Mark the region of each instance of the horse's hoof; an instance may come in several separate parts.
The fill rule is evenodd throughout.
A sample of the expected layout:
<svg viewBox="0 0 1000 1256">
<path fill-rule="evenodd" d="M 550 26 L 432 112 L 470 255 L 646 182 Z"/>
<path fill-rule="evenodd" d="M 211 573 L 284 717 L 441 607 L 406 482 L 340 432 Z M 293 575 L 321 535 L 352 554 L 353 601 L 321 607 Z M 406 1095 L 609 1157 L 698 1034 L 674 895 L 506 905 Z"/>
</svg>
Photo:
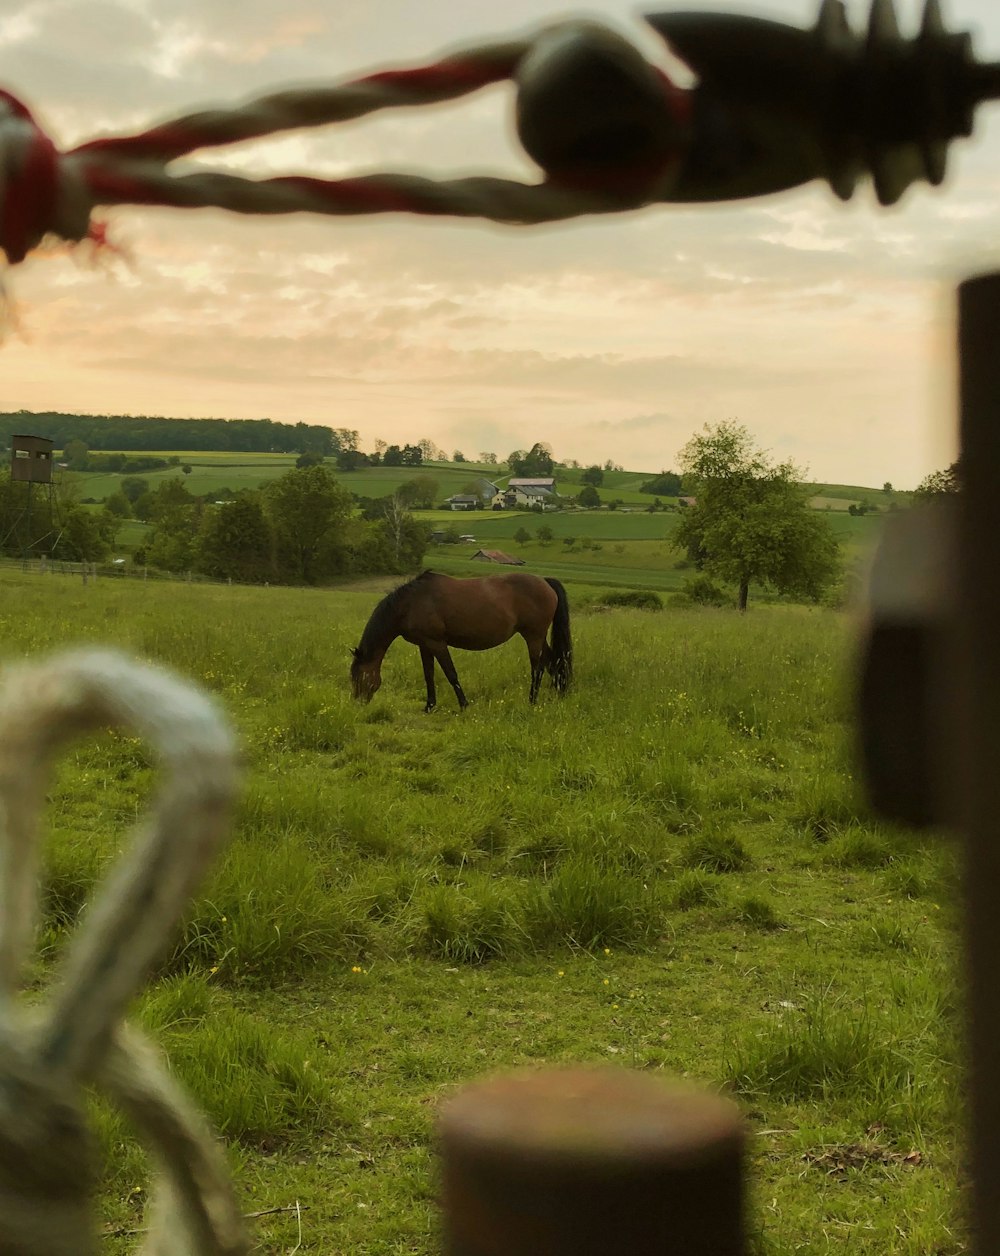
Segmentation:
<svg viewBox="0 0 1000 1256">
<path fill-rule="evenodd" d="M 429 714 L 433 712 L 436 708 L 436 704 L 434 705 L 425 705 L 424 710 L 424 714 Z"/>
</svg>

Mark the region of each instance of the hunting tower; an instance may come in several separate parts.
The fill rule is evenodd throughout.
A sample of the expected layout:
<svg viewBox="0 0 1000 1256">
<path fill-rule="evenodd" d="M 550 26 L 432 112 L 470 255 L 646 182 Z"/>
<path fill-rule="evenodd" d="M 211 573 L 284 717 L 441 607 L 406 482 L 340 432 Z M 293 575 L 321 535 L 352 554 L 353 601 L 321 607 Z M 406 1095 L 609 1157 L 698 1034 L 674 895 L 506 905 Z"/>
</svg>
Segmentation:
<svg viewBox="0 0 1000 1256">
<path fill-rule="evenodd" d="M 53 540 L 54 526 L 52 475 L 52 453 L 54 441 L 47 438 L 28 435 L 12 435 L 11 442 L 10 484 L 4 511 L 3 528 L 0 539 L 2 549 L 16 548 L 26 560 L 34 549 L 47 554 Z M 36 494 L 35 485 L 41 486 Z"/>
</svg>

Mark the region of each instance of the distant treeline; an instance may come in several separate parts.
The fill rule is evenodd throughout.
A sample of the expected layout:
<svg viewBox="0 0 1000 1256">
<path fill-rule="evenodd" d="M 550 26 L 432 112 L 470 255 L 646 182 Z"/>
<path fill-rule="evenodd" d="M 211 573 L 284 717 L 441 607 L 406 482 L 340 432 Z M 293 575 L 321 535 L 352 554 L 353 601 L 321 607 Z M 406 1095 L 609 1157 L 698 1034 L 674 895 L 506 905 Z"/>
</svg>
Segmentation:
<svg viewBox="0 0 1000 1256">
<path fill-rule="evenodd" d="M 83 441 L 91 450 L 168 451 L 172 450 L 333 454 L 357 446 L 357 432 L 303 423 L 285 423 L 264 419 L 189 419 L 152 416 L 86 415 L 21 410 L 14 412 L 0 412 L 0 446 L 7 447 L 13 434 L 49 437 L 60 450 L 73 440 Z"/>
</svg>

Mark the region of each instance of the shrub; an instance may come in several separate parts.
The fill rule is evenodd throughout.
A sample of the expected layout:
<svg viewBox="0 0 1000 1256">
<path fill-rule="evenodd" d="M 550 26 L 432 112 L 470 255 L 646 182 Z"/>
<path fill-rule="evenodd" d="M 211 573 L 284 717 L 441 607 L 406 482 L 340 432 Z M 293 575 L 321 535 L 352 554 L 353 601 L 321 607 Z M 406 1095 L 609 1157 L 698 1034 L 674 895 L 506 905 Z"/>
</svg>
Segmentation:
<svg viewBox="0 0 1000 1256">
<path fill-rule="evenodd" d="M 699 605 L 720 606 L 732 605 L 733 599 L 731 595 L 705 575 L 699 575 L 687 579 L 684 584 L 683 589 L 692 602 Z"/>
<path fill-rule="evenodd" d="M 603 605 L 653 610 L 660 610 L 663 606 L 662 600 L 656 592 L 649 590 L 628 590 L 608 593 L 600 599 Z"/>
</svg>

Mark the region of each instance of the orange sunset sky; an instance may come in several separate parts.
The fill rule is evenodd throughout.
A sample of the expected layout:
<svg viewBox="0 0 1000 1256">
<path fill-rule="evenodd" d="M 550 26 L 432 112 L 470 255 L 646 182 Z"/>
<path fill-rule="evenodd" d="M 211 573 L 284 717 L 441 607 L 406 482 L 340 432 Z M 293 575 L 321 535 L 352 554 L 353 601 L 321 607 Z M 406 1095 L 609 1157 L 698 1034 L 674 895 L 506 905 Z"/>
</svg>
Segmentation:
<svg viewBox="0 0 1000 1256">
<path fill-rule="evenodd" d="M 954 144 L 945 187 L 913 186 L 894 209 L 879 209 L 867 184 L 845 206 L 820 184 L 749 204 L 708 208 L 661 206 L 626 215 L 527 230 L 393 215 L 366 219 L 239 218 L 212 211 L 116 210 L 109 221 L 133 261 L 93 270 L 69 255 L 35 256 L 5 275 L 22 326 L 0 346 L 0 408 L 302 420 L 359 429 L 362 446 L 429 438 L 448 451 L 507 453 L 544 439 L 559 458 L 616 462 L 649 472 L 674 466 L 679 448 L 704 423 L 737 418 L 777 457 L 795 460 L 813 479 L 906 488 L 954 456 L 952 295 L 957 279 L 1000 263 L 1000 104 L 981 109 L 975 139 Z M 374 68 L 427 61 L 458 45 L 520 33 L 569 10 L 530 0 L 224 0 L 3 0 L 0 10 L 0 83 L 30 105 L 60 147 L 294 84 L 336 81 Z M 200 160 L 255 176 L 408 170 L 441 175 L 480 173 L 536 178 L 512 137 L 512 90 L 501 85 L 450 105 L 408 110 L 214 152 Z M 979 58 L 1000 58 L 1000 7 L 991 0 L 945 0 L 946 24 L 972 31 Z M 605 20 L 655 57 L 665 53 L 631 2 L 595 0 L 575 13 Z M 706 4 L 811 24 L 816 5 L 775 0 L 767 8 Z M 913 32 L 919 11 L 908 3 L 898 13 L 904 31 Z"/>
</svg>

